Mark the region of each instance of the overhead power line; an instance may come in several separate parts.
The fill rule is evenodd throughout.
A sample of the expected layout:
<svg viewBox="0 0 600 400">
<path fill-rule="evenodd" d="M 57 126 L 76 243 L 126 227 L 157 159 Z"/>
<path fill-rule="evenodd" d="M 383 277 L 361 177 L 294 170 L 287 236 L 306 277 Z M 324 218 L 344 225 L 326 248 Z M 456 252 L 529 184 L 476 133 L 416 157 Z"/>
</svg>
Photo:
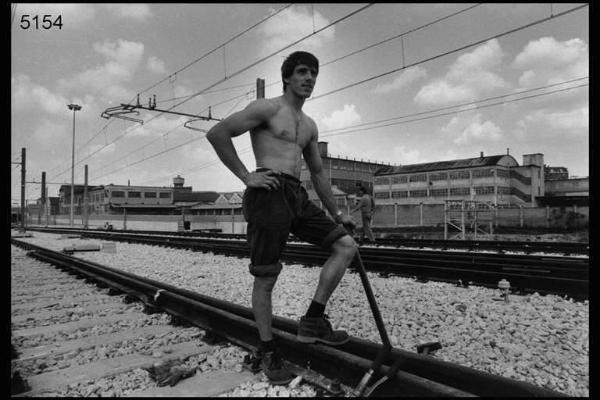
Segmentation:
<svg viewBox="0 0 600 400">
<path fill-rule="evenodd" d="M 379 78 L 402 70 L 428 62 L 469 48 L 483 43 L 493 39 L 502 37 L 542 23 L 565 15 L 588 6 L 588 4 L 584 4 L 584 5 L 576 7 L 548 17 L 540 19 L 522 26 L 508 30 L 499 34 L 494 35 L 454 49 L 419 61 L 414 63 L 397 68 L 342 87 L 311 98 L 309 101 L 318 99 L 350 88 Z"/>
<path fill-rule="evenodd" d="M 142 94 L 148 91 L 169 79 L 173 76 L 181 72 L 215 52 L 217 51 L 254 28 L 259 25 L 290 7 L 295 3 L 291 3 L 277 10 L 270 15 L 264 18 L 255 24 L 251 26 L 243 31 L 235 35 L 231 38 L 225 42 L 194 60 L 165 78 L 145 89 L 138 93 Z M 131 103 L 132 99 L 129 103 Z"/>
<path fill-rule="evenodd" d="M 583 80 L 590 78 L 586 76 L 553 84 L 538 87 L 502 95 L 485 98 L 470 102 L 463 103 L 421 112 L 381 120 L 373 121 L 341 128 L 332 129 L 320 132 L 320 134 L 341 131 L 350 128 L 355 128 L 395 120 L 409 117 L 413 117 L 421 115 L 463 107 L 498 99 L 503 98 L 511 97 L 544 89 L 558 86 Z"/>
<path fill-rule="evenodd" d="M 96 179 L 109 175 L 120 171 L 126 168 L 140 163 L 171 151 L 198 140 L 203 139 L 206 135 L 202 135 L 183 143 L 162 151 L 149 156 L 120 168 L 113 170 L 106 174 L 94 178 Z M 228 112 L 226 115 L 228 115 L 240 104 L 243 99 L 240 99 Z"/>
<path fill-rule="evenodd" d="M 475 110 L 487 108 L 494 106 L 501 105 L 528 99 L 545 96 L 578 88 L 589 86 L 589 83 L 586 83 L 566 88 L 560 89 L 549 92 L 526 96 L 510 100 L 502 101 L 494 103 L 477 106 L 476 108 L 470 109 L 456 110 L 444 113 L 427 116 L 419 118 L 415 118 L 407 121 L 398 121 L 391 123 L 372 127 L 349 130 L 343 132 L 324 135 L 321 137 L 329 137 L 362 131 L 374 129 L 407 123 L 431 119 Z M 423 114 L 418 112 L 417 114 L 404 116 L 398 118 L 407 118 L 413 116 Z"/>
<path fill-rule="evenodd" d="M 323 97 L 348 88 L 354 86 L 358 85 L 385 75 L 416 65 L 468 48 L 492 39 L 510 34 L 518 31 L 566 14 L 578 10 L 588 5 L 586 4 L 560 13 L 525 25 L 493 36 L 486 39 L 480 40 L 470 44 L 438 55 L 418 62 L 408 66 L 404 66 L 370 78 L 346 86 L 329 92 L 308 100 L 312 100 Z M 339 22 L 358 12 L 362 11 L 366 6 L 342 18 L 312 34 L 307 36 L 252 64 L 240 70 L 226 78 L 225 80 L 229 79 L 235 75 L 244 71 L 287 48 L 292 46 L 298 42 L 303 40 L 334 24 Z M 185 100 L 171 107 L 172 109 L 196 96 L 201 94 L 215 86 L 220 82 L 219 82 L 197 93 L 190 96 Z M 155 119 L 157 117 L 154 117 L 149 120 Z M 462 13 L 467 10 L 461 10 Z"/>
<path fill-rule="evenodd" d="M 587 84 L 579 85 L 539 94 L 529 96 L 525 96 L 515 99 L 488 104 L 481 105 L 473 109 L 456 110 L 440 114 L 431 115 L 419 118 L 415 118 L 405 121 L 397 121 L 392 123 L 370 127 L 354 129 L 363 126 L 400 119 L 416 117 L 426 114 L 430 114 L 454 108 L 458 108 L 507 97 L 520 95 L 525 93 L 529 93 L 534 91 L 566 84 L 589 78 L 583 77 L 575 79 L 513 93 L 481 99 L 473 102 L 458 104 L 451 106 L 434 109 L 422 112 L 414 113 L 387 119 L 349 126 L 347 127 L 320 132 L 321 134 L 326 133 L 331 133 L 319 136 L 322 137 L 330 137 L 347 134 L 391 126 L 441 117 L 490 107 L 553 94 L 589 85 Z M 181 172 L 186 172 L 208 168 L 220 162 L 219 158 L 205 162 Z M 239 156 L 248 153 L 252 147 L 247 147 L 237 152 Z"/>
<path fill-rule="evenodd" d="M 344 16 L 321 28 L 313 32 L 290 44 L 285 46 L 274 52 L 246 66 L 224 78 L 212 84 L 200 91 L 189 96 L 184 100 L 168 108 L 167 111 L 171 110 L 204 93 L 221 83 L 230 79 L 251 68 L 286 49 L 295 45 L 300 42 L 321 32 L 347 19 L 373 5 L 373 3 L 370 3 Z M 124 133 L 116 138 L 111 142 L 98 149 L 93 153 L 89 155 L 86 159 L 92 156 L 100 151 L 104 148 L 116 142 L 124 137 L 132 130 L 137 128 L 139 126 L 134 126 L 130 129 L 127 129 Z M 146 124 L 154 120 L 163 114 L 162 112 L 147 120 Z M 79 160 L 76 165 L 82 162 L 84 160 Z"/>
</svg>

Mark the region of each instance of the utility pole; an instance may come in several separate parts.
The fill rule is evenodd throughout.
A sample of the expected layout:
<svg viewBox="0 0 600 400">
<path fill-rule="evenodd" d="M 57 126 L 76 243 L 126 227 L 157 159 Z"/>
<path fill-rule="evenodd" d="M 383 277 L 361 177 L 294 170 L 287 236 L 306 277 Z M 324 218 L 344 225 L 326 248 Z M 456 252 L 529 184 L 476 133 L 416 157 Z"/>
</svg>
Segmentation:
<svg viewBox="0 0 600 400">
<path fill-rule="evenodd" d="M 26 149 L 22 147 L 21 160 L 21 231 L 25 233 L 25 190 L 26 168 Z"/>
<path fill-rule="evenodd" d="M 83 215 L 84 225 L 84 229 L 88 229 L 88 199 L 87 195 L 88 177 L 88 165 L 86 164 L 84 168 L 84 206 Z"/>
<path fill-rule="evenodd" d="M 256 85 L 257 85 L 256 88 L 257 99 L 266 97 L 265 96 L 265 80 L 260 78 L 257 78 Z"/>
<path fill-rule="evenodd" d="M 71 187 L 70 210 L 70 227 L 73 227 L 74 205 L 74 163 L 75 141 L 75 112 L 82 109 L 82 107 L 76 104 L 70 104 L 66 106 L 71 110 L 73 110 L 73 125 L 72 148 L 72 162 Z"/>
</svg>

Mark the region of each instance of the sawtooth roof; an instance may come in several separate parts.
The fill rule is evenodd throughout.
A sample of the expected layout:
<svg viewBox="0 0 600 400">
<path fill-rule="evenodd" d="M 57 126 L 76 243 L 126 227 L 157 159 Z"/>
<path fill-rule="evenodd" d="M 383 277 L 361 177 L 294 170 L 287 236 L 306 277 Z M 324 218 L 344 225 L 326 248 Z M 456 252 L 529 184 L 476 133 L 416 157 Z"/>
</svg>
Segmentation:
<svg viewBox="0 0 600 400">
<path fill-rule="evenodd" d="M 516 163 L 513 157 L 509 155 L 496 155 L 492 156 L 488 156 L 464 159 L 445 161 L 441 161 L 426 163 L 397 166 L 390 166 L 379 169 L 374 175 L 378 176 L 406 173 L 427 172 L 432 171 L 467 168 L 493 166 L 497 165 L 502 158 L 508 157 Z"/>
</svg>

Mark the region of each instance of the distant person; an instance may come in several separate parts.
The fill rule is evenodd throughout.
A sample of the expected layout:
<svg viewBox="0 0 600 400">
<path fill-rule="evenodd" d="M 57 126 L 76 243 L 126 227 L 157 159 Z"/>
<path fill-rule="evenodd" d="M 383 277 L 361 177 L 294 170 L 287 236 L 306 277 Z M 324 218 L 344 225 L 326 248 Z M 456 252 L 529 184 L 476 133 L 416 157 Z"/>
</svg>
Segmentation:
<svg viewBox="0 0 600 400">
<path fill-rule="evenodd" d="M 243 213 L 248 223 L 247 236 L 250 249 L 250 273 L 255 276 L 252 295 L 252 307 L 261 342 L 259 353 L 262 368 L 272 384 L 288 384 L 295 376 L 283 366 L 272 336 L 272 291 L 282 267 L 279 259 L 290 232 L 301 239 L 329 250 L 331 254 L 322 268 L 314 297 L 306 314 L 300 318 L 297 339 L 306 343 L 320 342 L 331 345 L 342 345 L 350 339 L 345 331 L 334 331 L 324 312 L 326 304 L 354 257 L 357 245 L 342 225 L 355 226 L 353 219 L 339 210 L 334 199 L 328 177 L 323 169 L 318 147 L 318 131 L 315 122 L 302 111 L 302 106 L 313 90 L 319 69 L 318 59 L 308 52 L 294 52 L 285 59 L 281 67 L 284 95 L 275 98 L 254 100 L 242 111 L 235 113 L 213 126 L 206 136 L 221 160 L 246 186 L 243 199 Z M 257 171 L 249 172 L 239 158 L 231 139 L 249 131 L 257 167 Z M 299 179 L 302 165 L 302 155 L 310 171 L 314 188 L 333 220 L 310 200 Z"/>
<path fill-rule="evenodd" d="M 369 242 L 374 243 L 375 241 L 371 228 L 371 223 L 375 208 L 375 204 L 373 199 L 367 192 L 365 188 L 361 186 L 359 189 L 360 199 L 358 204 L 355 208 L 351 210 L 351 214 L 360 209 L 362 217 L 362 231 L 361 242 L 364 242 L 365 236 L 368 238 Z"/>
</svg>

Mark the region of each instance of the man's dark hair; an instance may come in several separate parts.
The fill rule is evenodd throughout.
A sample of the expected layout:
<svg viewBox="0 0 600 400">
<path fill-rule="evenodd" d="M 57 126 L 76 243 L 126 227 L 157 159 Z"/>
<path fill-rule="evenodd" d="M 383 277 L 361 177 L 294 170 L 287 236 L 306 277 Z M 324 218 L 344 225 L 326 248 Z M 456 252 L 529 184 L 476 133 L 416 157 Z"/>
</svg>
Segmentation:
<svg viewBox="0 0 600 400">
<path fill-rule="evenodd" d="M 360 191 L 364 194 L 368 193 L 367 192 L 367 189 L 365 187 L 361 186 L 360 188 L 359 186 L 359 191 Z"/>
<path fill-rule="evenodd" d="M 290 54 L 284 61 L 281 67 L 281 72 L 283 84 L 283 91 L 285 91 L 287 84 L 284 80 L 292 75 L 294 70 L 297 65 L 303 64 L 316 69 L 318 74 L 319 68 L 319 62 L 317 58 L 312 54 L 307 52 L 301 51 L 297 51 Z"/>
</svg>

